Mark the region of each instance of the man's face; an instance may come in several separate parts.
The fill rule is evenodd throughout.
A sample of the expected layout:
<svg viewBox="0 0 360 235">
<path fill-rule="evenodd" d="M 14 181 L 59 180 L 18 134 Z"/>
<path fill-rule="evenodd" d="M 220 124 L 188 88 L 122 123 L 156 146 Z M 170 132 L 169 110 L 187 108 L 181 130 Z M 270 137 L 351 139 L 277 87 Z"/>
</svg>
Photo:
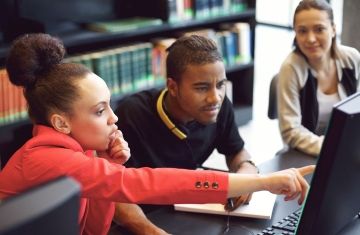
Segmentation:
<svg viewBox="0 0 360 235">
<path fill-rule="evenodd" d="M 169 93 L 175 101 L 176 110 L 173 109 L 175 118 L 185 123 L 194 120 L 205 125 L 216 122 L 218 114 L 222 104 L 225 95 L 226 77 L 224 65 L 221 61 L 216 62 L 203 65 L 189 65 L 181 77 L 179 83 L 172 80 L 168 83 Z"/>
</svg>

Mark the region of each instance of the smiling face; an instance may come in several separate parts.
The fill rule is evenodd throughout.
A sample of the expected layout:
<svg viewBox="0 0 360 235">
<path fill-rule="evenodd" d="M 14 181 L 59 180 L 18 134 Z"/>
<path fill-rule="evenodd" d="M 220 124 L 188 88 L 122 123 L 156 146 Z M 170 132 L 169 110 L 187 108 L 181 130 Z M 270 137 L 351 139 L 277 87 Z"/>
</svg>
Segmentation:
<svg viewBox="0 0 360 235">
<path fill-rule="evenodd" d="M 67 121 L 70 127 L 70 135 L 81 144 L 84 150 L 107 150 L 111 138 L 113 138 L 117 127 L 115 124 L 118 119 L 114 113 L 110 106 L 110 93 L 108 87 L 102 79 L 93 73 L 89 73 L 83 79 L 79 79 L 76 83 L 79 89 L 78 92 L 80 98 L 74 101 L 72 115 L 67 118 Z"/>
<path fill-rule="evenodd" d="M 306 10 L 302 10 L 295 15 L 294 24 L 294 29 L 296 34 L 295 38 L 296 42 L 302 53 L 306 56 L 309 61 L 315 61 L 330 57 L 331 53 L 332 41 L 336 34 L 334 25 L 332 24 L 326 11 L 318 10 L 313 8 Z"/>
<path fill-rule="evenodd" d="M 204 125 L 216 122 L 218 114 L 225 96 L 226 75 L 223 62 L 218 61 L 202 65 L 188 65 L 182 75 L 178 82 L 168 78 L 168 86 L 170 98 L 170 102 L 169 108 L 172 116 L 178 120 L 184 123 L 195 120 Z"/>
</svg>

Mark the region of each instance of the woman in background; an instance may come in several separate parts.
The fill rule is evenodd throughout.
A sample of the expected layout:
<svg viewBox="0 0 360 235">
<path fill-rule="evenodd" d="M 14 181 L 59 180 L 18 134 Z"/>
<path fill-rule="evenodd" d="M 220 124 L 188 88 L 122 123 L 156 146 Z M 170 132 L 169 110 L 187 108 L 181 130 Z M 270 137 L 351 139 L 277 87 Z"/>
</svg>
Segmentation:
<svg viewBox="0 0 360 235">
<path fill-rule="evenodd" d="M 285 201 L 299 197 L 299 203 L 303 202 L 308 186 L 302 175 L 313 172 L 314 166 L 309 166 L 298 169 L 291 169 L 266 175 L 230 174 L 212 171 L 196 171 L 165 168 L 159 169 L 142 168 L 138 169 L 126 168 L 122 165 L 130 156 L 130 151 L 126 142 L 115 124 L 118 119 L 110 107 L 110 92 L 104 81 L 81 64 L 62 63 L 65 52 L 63 44 L 57 39 L 45 34 L 32 34 L 22 36 L 13 43 L 6 64 L 10 79 L 13 84 L 24 87 L 24 94 L 28 103 L 29 115 L 34 124 L 33 137 L 28 141 L 14 154 L 0 173 L 0 200 L 19 193 L 31 187 L 63 175 L 71 176 L 80 183 L 82 188 L 79 214 L 80 234 L 106 235 L 114 214 L 114 202 L 162 204 L 187 203 L 225 203 L 227 198 L 255 191 L 264 190 L 285 195 Z"/>
<path fill-rule="evenodd" d="M 331 113 L 334 104 L 359 90 L 359 82 L 360 54 L 356 49 L 337 44 L 336 39 L 336 29 L 334 23 L 334 18 L 332 8 L 326 1 L 320 0 L 304 0 L 300 2 L 295 11 L 293 23 L 295 34 L 294 44 L 295 48 L 288 56 L 282 65 L 278 77 L 278 91 L 277 95 L 280 131 L 284 142 L 291 147 L 299 150 L 311 155 L 318 156 L 323 142 L 324 135 Z"/>
</svg>

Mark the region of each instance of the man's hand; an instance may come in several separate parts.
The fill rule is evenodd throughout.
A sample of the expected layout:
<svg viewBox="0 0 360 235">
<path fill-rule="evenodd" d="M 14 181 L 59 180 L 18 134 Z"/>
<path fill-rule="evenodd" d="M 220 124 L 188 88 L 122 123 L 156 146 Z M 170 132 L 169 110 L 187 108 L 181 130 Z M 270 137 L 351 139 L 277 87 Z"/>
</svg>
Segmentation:
<svg viewBox="0 0 360 235">
<path fill-rule="evenodd" d="M 115 206 L 114 222 L 124 227 L 130 231 L 135 235 L 144 235 L 142 234 L 151 235 L 171 235 L 159 227 L 158 227 L 149 220 L 146 217 L 142 210 L 137 204 L 116 203 Z"/>
<path fill-rule="evenodd" d="M 227 203 L 225 204 L 224 208 L 226 211 L 230 211 L 230 212 L 235 210 L 236 209 L 240 206 L 246 204 L 248 204 L 251 199 L 252 195 L 253 194 L 246 194 L 239 196 L 240 197 L 232 198 L 228 199 Z"/>
<path fill-rule="evenodd" d="M 123 137 L 121 130 L 117 130 L 113 138 L 110 142 L 109 145 L 108 149 L 105 151 L 97 151 L 98 156 L 106 159 L 112 162 L 120 164 L 124 164 L 130 157 L 130 150 L 128 146 L 128 144 Z"/>
<path fill-rule="evenodd" d="M 240 206 L 244 204 L 248 204 L 250 201 L 252 197 L 252 193 L 248 193 L 250 194 L 245 194 L 241 195 L 238 197 L 229 199 L 228 201 L 229 202 L 225 204 L 224 209 L 227 211 L 232 211 L 236 209 Z M 252 164 L 246 161 L 244 161 L 239 167 L 236 173 L 245 174 L 257 174 L 258 172 L 258 168 Z"/>
</svg>

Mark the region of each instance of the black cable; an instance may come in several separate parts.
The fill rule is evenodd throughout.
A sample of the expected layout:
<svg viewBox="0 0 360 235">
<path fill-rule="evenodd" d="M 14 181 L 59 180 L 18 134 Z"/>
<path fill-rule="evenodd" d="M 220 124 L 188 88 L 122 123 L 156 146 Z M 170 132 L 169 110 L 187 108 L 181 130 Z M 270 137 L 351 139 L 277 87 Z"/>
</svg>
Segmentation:
<svg viewBox="0 0 360 235">
<path fill-rule="evenodd" d="M 238 225 L 230 226 L 230 212 L 228 212 L 228 213 L 225 226 L 220 235 L 224 235 L 228 233 L 230 231 L 231 227 L 239 227 L 245 230 L 252 235 L 255 235 L 255 233 L 245 226 L 241 225 Z"/>
</svg>

